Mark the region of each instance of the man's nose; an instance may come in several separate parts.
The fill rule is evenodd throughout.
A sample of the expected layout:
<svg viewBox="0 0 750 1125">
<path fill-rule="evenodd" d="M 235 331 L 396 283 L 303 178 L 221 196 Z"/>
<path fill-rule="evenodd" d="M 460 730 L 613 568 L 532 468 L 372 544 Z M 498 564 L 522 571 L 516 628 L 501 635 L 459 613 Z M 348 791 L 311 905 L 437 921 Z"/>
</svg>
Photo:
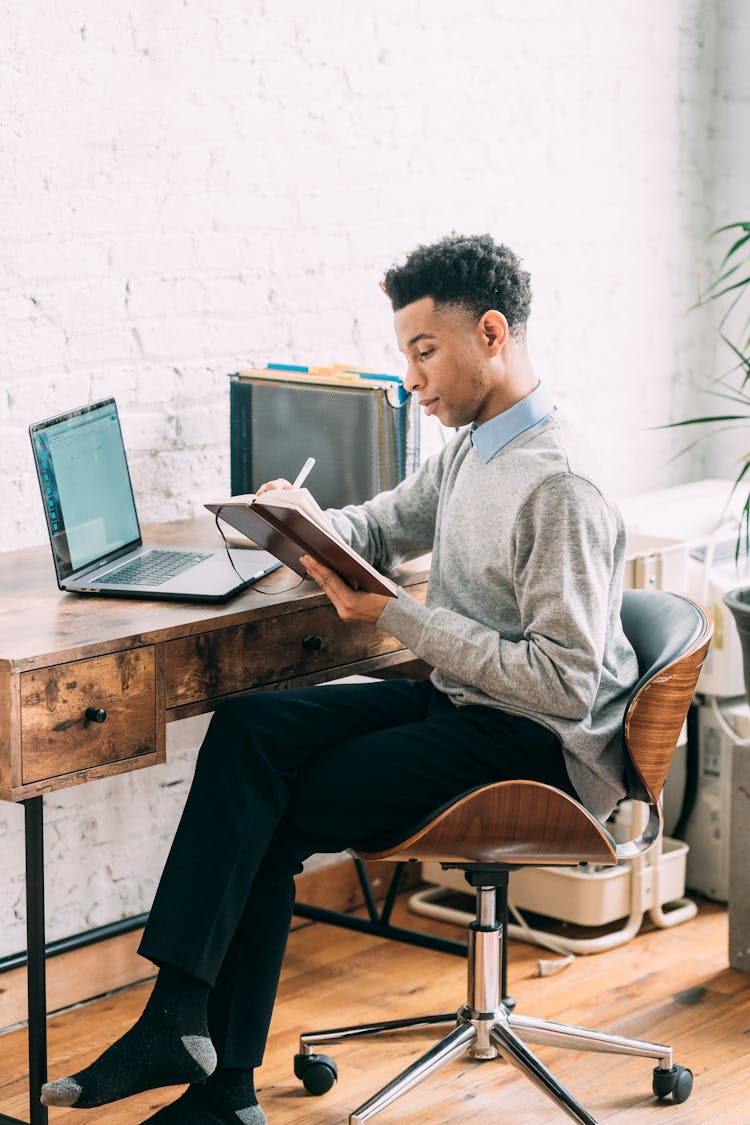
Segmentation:
<svg viewBox="0 0 750 1125">
<path fill-rule="evenodd" d="M 407 391 L 411 392 L 424 385 L 424 382 L 419 373 L 415 364 L 409 361 L 404 379 L 404 386 Z"/>
</svg>

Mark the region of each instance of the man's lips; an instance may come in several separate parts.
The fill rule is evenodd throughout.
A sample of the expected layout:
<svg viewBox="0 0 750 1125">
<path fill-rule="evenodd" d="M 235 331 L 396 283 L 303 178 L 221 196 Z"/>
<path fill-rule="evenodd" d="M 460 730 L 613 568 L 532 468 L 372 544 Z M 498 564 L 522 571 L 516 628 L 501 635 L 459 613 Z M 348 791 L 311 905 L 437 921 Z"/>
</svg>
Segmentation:
<svg viewBox="0 0 750 1125">
<path fill-rule="evenodd" d="M 425 411 L 425 415 L 428 416 L 432 414 L 436 405 L 440 399 L 436 397 L 420 400 L 419 404 Z"/>
</svg>

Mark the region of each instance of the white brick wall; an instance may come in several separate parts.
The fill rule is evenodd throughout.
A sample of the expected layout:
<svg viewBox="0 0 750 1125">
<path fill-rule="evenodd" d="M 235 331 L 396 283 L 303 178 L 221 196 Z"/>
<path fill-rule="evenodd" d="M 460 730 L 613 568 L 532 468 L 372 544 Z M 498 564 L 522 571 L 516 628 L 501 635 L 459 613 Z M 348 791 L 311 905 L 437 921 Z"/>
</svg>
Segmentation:
<svg viewBox="0 0 750 1125">
<path fill-rule="evenodd" d="M 701 474 L 699 459 L 669 463 L 671 436 L 646 430 L 686 410 L 693 380 L 711 355 L 700 317 L 688 316 L 703 238 L 715 214 L 714 183 L 740 207 L 748 179 L 726 170 L 747 130 L 747 73 L 739 43 L 748 26 L 741 0 L 716 6 L 695 0 L 578 0 L 480 1 L 465 6 L 444 0 L 339 0 L 165 1 L 110 4 L 0 1 L 0 462 L 3 550 L 45 541 L 26 433 L 29 421 L 111 392 L 118 398 L 141 517 L 146 521 L 190 514 L 228 486 L 226 372 L 257 362 L 341 359 L 399 371 L 388 305 L 376 285 L 385 267 L 415 244 L 451 230 L 490 231 L 522 253 L 536 283 L 530 343 L 539 372 L 576 406 L 621 493 Z M 169 731 L 178 753 L 167 766 L 48 798 L 49 919 L 52 938 L 145 909 L 181 803 L 200 723 Z M 23 948 L 21 810 L 0 808 L 0 955 Z M 726 51 L 735 59 L 730 78 L 715 79 Z"/>
</svg>

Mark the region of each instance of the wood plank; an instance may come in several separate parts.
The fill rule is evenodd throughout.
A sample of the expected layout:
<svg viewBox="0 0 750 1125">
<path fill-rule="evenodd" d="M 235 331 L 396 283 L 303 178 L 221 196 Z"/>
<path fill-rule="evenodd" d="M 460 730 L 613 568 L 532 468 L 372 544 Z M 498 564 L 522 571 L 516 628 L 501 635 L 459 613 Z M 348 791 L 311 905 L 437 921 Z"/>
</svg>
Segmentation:
<svg viewBox="0 0 750 1125">
<path fill-rule="evenodd" d="M 519 1011 L 674 1043 L 676 1061 L 694 1069 L 697 1084 L 690 1100 L 679 1107 L 658 1104 L 651 1095 L 651 1061 L 537 1048 L 540 1056 L 603 1124 L 611 1125 L 663 1125 L 666 1116 L 682 1125 L 703 1125 L 719 1116 L 724 1125 L 744 1125 L 748 1120 L 747 1033 L 750 1022 L 750 977 L 727 968 L 727 911 L 712 904 L 702 904 L 696 918 L 673 929 L 645 932 L 622 948 L 578 959 L 558 976 L 536 976 L 538 958 L 550 956 L 537 948 L 514 942 L 510 954 L 510 981 Z M 332 1091 L 320 1099 L 307 1095 L 290 1071 L 299 1033 L 309 1029 L 458 1008 L 464 997 L 466 966 L 460 959 L 314 923 L 291 934 L 266 1059 L 258 1077 L 261 1100 L 273 1125 L 343 1125 L 352 1109 L 436 1040 L 434 1030 L 350 1042 L 335 1051 L 341 1077 Z M 377 1118 L 384 1125 L 451 1125 L 467 1119 L 475 1125 L 495 1125 L 501 1121 L 532 1125 L 558 1125 L 565 1116 L 508 1064 L 460 1059 L 426 1081 Z M 50 1021 L 51 1074 L 58 1075 L 90 1062 L 107 1042 L 127 1029 L 141 1011 L 151 986 L 143 984 Z M 52 1110 L 52 1123 L 134 1125 L 176 1096 L 176 1089 L 145 1094 L 101 1110 Z M 14 1032 L 0 1038 L 0 1112 L 24 1115 L 25 1033 Z M 426 929 L 456 937 L 461 929 L 433 919 L 419 919 Z M 399 924 L 414 923 L 403 901 L 396 912 Z"/>
<path fill-rule="evenodd" d="M 48 1011 L 53 1012 L 97 997 L 154 977 L 156 971 L 151 964 L 138 956 L 136 950 L 142 931 L 139 929 L 89 946 L 50 958 L 47 962 L 47 989 Z M 17 968 L 0 975 L 0 1030 L 24 1023 L 27 1015 L 26 982 L 26 968 Z"/>
</svg>

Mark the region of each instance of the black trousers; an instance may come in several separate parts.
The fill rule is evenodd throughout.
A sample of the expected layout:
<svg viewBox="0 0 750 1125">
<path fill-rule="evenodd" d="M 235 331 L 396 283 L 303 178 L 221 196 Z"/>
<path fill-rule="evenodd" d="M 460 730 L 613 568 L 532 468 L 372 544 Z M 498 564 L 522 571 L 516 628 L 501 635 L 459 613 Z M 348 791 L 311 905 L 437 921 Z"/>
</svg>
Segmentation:
<svg viewBox="0 0 750 1125">
<path fill-rule="evenodd" d="M 406 680 L 334 685 L 250 695 L 225 704 L 214 715 L 199 754 L 191 789 L 163 872 L 139 951 L 154 963 L 179 969 L 211 985 L 208 1022 L 222 1067 L 259 1066 L 262 1060 L 294 903 L 294 877 L 310 854 L 376 846 L 397 840 L 412 825 L 468 789 L 499 780 L 521 778 L 545 781 L 573 794 L 557 737 L 533 721 L 483 706 L 456 707 L 427 681 Z"/>
</svg>

